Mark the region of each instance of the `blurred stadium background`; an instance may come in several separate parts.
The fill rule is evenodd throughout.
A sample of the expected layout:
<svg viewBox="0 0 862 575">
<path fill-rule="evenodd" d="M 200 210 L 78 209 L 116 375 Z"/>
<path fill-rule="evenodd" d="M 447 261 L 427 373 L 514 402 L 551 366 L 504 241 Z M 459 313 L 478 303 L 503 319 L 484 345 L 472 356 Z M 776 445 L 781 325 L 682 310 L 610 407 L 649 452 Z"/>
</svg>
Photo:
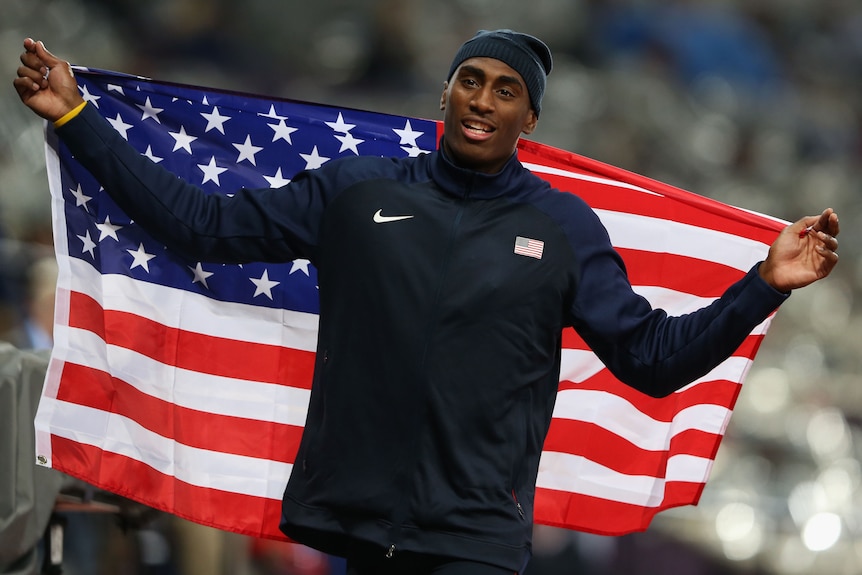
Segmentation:
<svg viewBox="0 0 862 575">
<path fill-rule="evenodd" d="M 508 27 L 539 35 L 556 54 L 541 120 L 532 139 L 598 159 L 734 205 L 791 220 L 832 205 L 842 215 L 841 263 L 830 280 L 795 294 L 780 311 L 743 390 L 700 505 L 662 513 L 646 533 L 612 539 L 537 528 L 535 573 L 853 574 L 862 572 L 862 324 L 857 301 L 862 283 L 860 240 L 862 125 L 862 3 L 852 0 L 371 0 L 278 1 L 274 0 L 1 0 L 0 42 L 8 83 L 0 95 L 0 275 L 6 288 L 0 306 L 0 329 L 14 321 L 28 264 L 50 250 L 50 217 L 41 123 L 19 103 L 11 84 L 24 36 L 42 39 L 54 53 L 75 63 L 181 82 L 436 119 L 440 93 L 452 53 L 478 29 Z M 99 559 L 103 572 L 158 573 L 192 573 L 166 557 L 183 555 L 182 538 L 159 526 L 138 536 L 123 571 L 112 571 Z M 327 573 L 328 567 L 283 551 L 262 544 L 234 541 L 223 549 L 239 567 L 228 573 L 312 573 Z M 167 549 L 161 564 L 153 559 L 153 540 Z M 119 554 L 91 541 L 93 553 Z"/>
</svg>

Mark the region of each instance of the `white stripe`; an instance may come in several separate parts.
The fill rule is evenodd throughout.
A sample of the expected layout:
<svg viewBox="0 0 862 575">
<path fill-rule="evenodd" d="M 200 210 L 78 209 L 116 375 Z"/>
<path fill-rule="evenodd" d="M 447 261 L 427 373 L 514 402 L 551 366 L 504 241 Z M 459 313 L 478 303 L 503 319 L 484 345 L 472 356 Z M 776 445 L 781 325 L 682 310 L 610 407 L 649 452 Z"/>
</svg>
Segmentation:
<svg viewBox="0 0 862 575">
<path fill-rule="evenodd" d="M 35 441 L 37 464 L 51 467 L 52 453 L 49 422 L 53 414 L 53 404 L 43 398 L 55 398 L 58 390 L 61 365 L 52 356 L 47 370 L 42 392 L 35 419 Z M 53 234 L 55 238 L 66 238 L 65 202 L 61 191 L 60 163 L 57 151 L 58 140 L 55 133 L 48 128 L 48 121 L 43 122 L 45 133 L 45 157 L 51 201 Z M 68 283 L 71 274 L 68 263 L 68 244 L 63 241 L 55 241 L 54 245 L 58 266 L 58 278 L 55 296 L 55 310 L 54 325 L 67 323 L 68 313 L 69 291 L 62 286 Z M 59 334 L 53 336 L 54 349 L 67 345 L 68 341 Z"/>
<path fill-rule="evenodd" d="M 103 340 L 89 331 L 59 326 L 55 329 L 69 330 L 69 348 L 54 351 L 57 359 L 102 371 L 124 381 L 147 395 L 188 408 L 216 414 L 304 427 L 310 394 L 309 390 L 288 386 L 210 375 L 166 365 L 131 350 L 115 346 L 106 346 Z"/>
<path fill-rule="evenodd" d="M 565 419 L 595 424 L 624 439 L 641 449 L 651 451 L 666 451 L 673 437 L 687 430 L 699 430 L 717 435 L 722 432 L 731 414 L 730 410 L 721 406 L 710 404 L 700 404 L 678 411 L 670 423 L 653 419 L 623 398 L 604 391 L 576 389 L 561 390 L 558 394 L 553 415 L 554 419 Z"/>
<path fill-rule="evenodd" d="M 592 377 L 605 368 L 604 364 L 599 360 L 595 353 L 589 350 L 573 349 L 563 348 L 561 358 L 560 380 L 580 383 Z"/>
<path fill-rule="evenodd" d="M 146 282 L 138 281 L 123 275 L 102 275 L 87 263 L 76 258 L 69 258 L 71 276 L 68 280 L 68 288 L 88 295 L 100 303 L 104 309 L 131 313 L 146 317 L 166 326 L 208 335 L 236 340 L 284 346 L 307 351 L 315 351 L 318 325 L 318 315 L 314 314 L 213 300 L 205 296 Z"/>
<path fill-rule="evenodd" d="M 634 291 L 648 300 L 654 309 L 662 309 L 672 316 L 686 314 L 697 310 L 707 306 L 713 302 L 717 298 L 703 297 L 667 288 L 656 286 L 643 286 L 637 285 L 632 287 Z"/>
<path fill-rule="evenodd" d="M 711 382 L 715 381 L 724 380 L 742 383 L 745 375 L 752 364 L 752 360 L 744 356 L 731 356 L 702 377 L 696 380 L 687 386 L 680 389 L 675 393 L 682 393 L 693 386 L 703 384 L 707 385 Z"/>
<path fill-rule="evenodd" d="M 534 173 L 541 173 L 571 178 L 619 188 L 623 188 L 645 193 L 651 195 L 663 197 L 662 194 L 637 186 L 616 180 L 595 176 L 586 175 L 544 165 L 522 162 L 522 165 Z"/>
<path fill-rule="evenodd" d="M 672 316 L 677 316 L 691 313 L 709 305 L 718 298 L 701 297 L 683 292 L 656 286 L 638 286 L 632 286 L 634 291 L 645 298 L 654 309 L 662 309 Z M 771 316 L 753 328 L 751 335 L 765 334 L 771 321 Z"/>
<path fill-rule="evenodd" d="M 581 494 L 646 507 L 656 507 L 662 504 L 667 482 L 680 481 L 702 483 L 706 481 L 712 466 L 712 460 L 685 455 L 672 456 L 668 461 L 665 479 L 646 476 L 622 474 L 580 456 L 548 451 L 543 451 L 541 458 L 537 483 L 537 487 Z"/>
<path fill-rule="evenodd" d="M 739 383 L 737 384 L 742 385 L 754 361 L 746 356 L 731 356 L 708 373 L 702 377 L 687 385 L 677 390 L 675 393 L 683 393 L 695 386 L 703 384 L 707 385 L 711 382 L 715 381 L 724 380 Z M 768 327 L 769 321 L 760 324 Z M 766 327 L 763 327 L 763 333 L 766 333 Z"/>
<path fill-rule="evenodd" d="M 275 461 L 206 450 L 187 446 L 148 430 L 134 421 L 116 414 L 56 400 L 42 399 L 58 403 L 53 410 L 52 432 L 58 436 L 131 458 L 147 465 L 160 472 L 196 486 L 277 500 L 281 498 L 293 465 Z"/>
<path fill-rule="evenodd" d="M 769 248 L 767 244 L 740 236 L 704 228 L 671 220 L 613 211 L 596 209 L 595 211 L 607 229 L 614 247 L 679 255 L 722 264 L 746 273 L 756 262 L 765 258 Z"/>
</svg>

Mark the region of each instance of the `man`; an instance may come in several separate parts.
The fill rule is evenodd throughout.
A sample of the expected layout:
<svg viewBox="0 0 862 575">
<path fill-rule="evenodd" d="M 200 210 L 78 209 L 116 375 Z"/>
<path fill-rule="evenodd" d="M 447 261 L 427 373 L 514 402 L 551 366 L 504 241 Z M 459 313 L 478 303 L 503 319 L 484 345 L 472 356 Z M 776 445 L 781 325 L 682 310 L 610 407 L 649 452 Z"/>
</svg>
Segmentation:
<svg viewBox="0 0 862 575">
<path fill-rule="evenodd" d="M 718 365 L 795 289 L 827 276 L 837 262 L 838 217 L 831 209 L 797 221 L 782 232 L 765 259 L 713 304 L 688 316 L 672 318 L 633 292 L 622 263 L 595 213 L 579 197 L 557 191 L 522 167 L 515 154 L 518 138 L 535 130 L 552 61 L 548 47 L 535 37 L 507 30 L 480 32 L 457 51 L 443 89 L 444 131 L 439 151 L 412 159 L 360 157 L 334 161 L 300 175 L 280 190 L 239 190 L 232 197 L 207 196 L 137 153 L 81 98 L 68 65 L 28 38 L 14 84 L 23 102 L 54 125 L 60 138 L 130 216 L 171 248 L 196 260 L 225 262 L 311 260 L 318 269 L 320 301 L 319 341 L 307 423 L 283 500 L 282 531 L 295 540 L 348 559 L 349 573 L 509 574 L 522 571 L 530 556 L 533 501 L 539 457 L 552 413 L 559 379 L 562 328 L 572 325 L 618 378 L 647 394 L 662 396 L 688 383 Z"/>
</svg>

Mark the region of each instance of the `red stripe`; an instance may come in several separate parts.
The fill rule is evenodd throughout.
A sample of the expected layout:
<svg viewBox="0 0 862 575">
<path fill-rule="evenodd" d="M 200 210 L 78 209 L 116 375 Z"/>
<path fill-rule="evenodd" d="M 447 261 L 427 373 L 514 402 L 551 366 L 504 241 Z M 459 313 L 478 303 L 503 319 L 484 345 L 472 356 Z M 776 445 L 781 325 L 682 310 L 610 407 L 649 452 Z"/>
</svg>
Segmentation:
<svg viewBox="0 0 862 575">
<path fill-rule="evenodd" d="M 278 529 L 281 513 L 281 501 L 196 486 L 162 473 L 139 461 L 95 447 L 52 435 L 52 467 L 102 489 L 199 523 L 220 529 L 228 530 L 255 537 L 286 539 Z"/>
<path fill-rule="evenodd" d="M 581 383 L 562 381 L 559 386 L 559 390 L 601 391 L 621 398 L 634 406 L 641 412 L 652 419 L 667 423 L 673 421 L 674 416 L 684 409 L 699 405 L 716 405 L 731 409 L 742 386 L 734 381 L 724 380 L 715 380 L 701 383 L 663 398 L 655 398 L 642 393 L 614 378 L 606 369 Z"/>
<path fill-rule="evenodd" d="M 302 427 L 217 414 L 183 407 L 146 394 L 125 382 L 105 372 L 75 364 L 66 362 L 63 367 L 57 399 L 116 414 L 131 419 L 152 432 L 191 447 L 269 460 L 292 463 L 302 434 Z"/>
<path fill-rule="evenodd" d="M 72 292 L 70 298 L 70 311 L 69 326 L 90 331 L 98 335 L 109 344 L 133 350 L 162 363 L 197 372 L 232 378 L 282 384 L 289 381 L 292 386 L 310 389 L 315 353 L 280 346 L 263 344 L 200 334 L 166 326 L 147 318 L 128 312 L 104 310 L 97 301 L 85 294 Z"/>
<path fill-rule="evenodd" d="M 630 282 L 635 286 L 656 286 L 706 298 L 719 298 L 728 287 L 743 277 L 743 273 L 736 269 L 719 263 L 680 255 L 622 248 L 615 248 L 624 261 Z"/>
<path fill-rule="evenodd" d="M 697 430 L 687 430 L 676 435 L 670 442 L 667 450 L 646 450 L 596 424 L 564 419 L 554 419 L 551 424 L 543 450 L 580 456 L 613 470 L 628 475 L 639 475 L 663 478 L 666 474 L 667 461 L 670 456 L 682 454 L 712 459 L 722 436 Z"/>
<path fill-rule="evenodd" d="M 659 512 L 669 508 L 695 503 L 699 500 L 704 484 L 683 482 L 668 482 L 665 487 L 665 498 L 660 506 L 651 508 L 574 493 L 537 487 L 534 514 L 537 523 L 586 531 L 602 535 L 615 536 L 633 532 L 646 530 L 655 515 Z"/>
</svg>

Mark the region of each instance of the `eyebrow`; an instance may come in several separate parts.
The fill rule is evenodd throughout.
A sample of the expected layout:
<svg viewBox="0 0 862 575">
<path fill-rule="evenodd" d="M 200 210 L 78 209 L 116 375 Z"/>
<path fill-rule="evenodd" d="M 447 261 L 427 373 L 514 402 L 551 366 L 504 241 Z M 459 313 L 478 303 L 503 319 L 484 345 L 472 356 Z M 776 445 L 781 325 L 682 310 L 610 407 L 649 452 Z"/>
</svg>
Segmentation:
<svg viewBox="0 0 862 575">
<path fill-rule="evenodd" d="M 463 72 L 474 75 L 484 80 L 486 79 L 487 75 L 483 69 L 470 65 L 465 65 L 461 67 L 459 75 Z M 518 77 L 506 75 L 503 75 L 497 78 L 498 82 L 513 84 L 523 88 L 523 84 Z"/>
</svg>

